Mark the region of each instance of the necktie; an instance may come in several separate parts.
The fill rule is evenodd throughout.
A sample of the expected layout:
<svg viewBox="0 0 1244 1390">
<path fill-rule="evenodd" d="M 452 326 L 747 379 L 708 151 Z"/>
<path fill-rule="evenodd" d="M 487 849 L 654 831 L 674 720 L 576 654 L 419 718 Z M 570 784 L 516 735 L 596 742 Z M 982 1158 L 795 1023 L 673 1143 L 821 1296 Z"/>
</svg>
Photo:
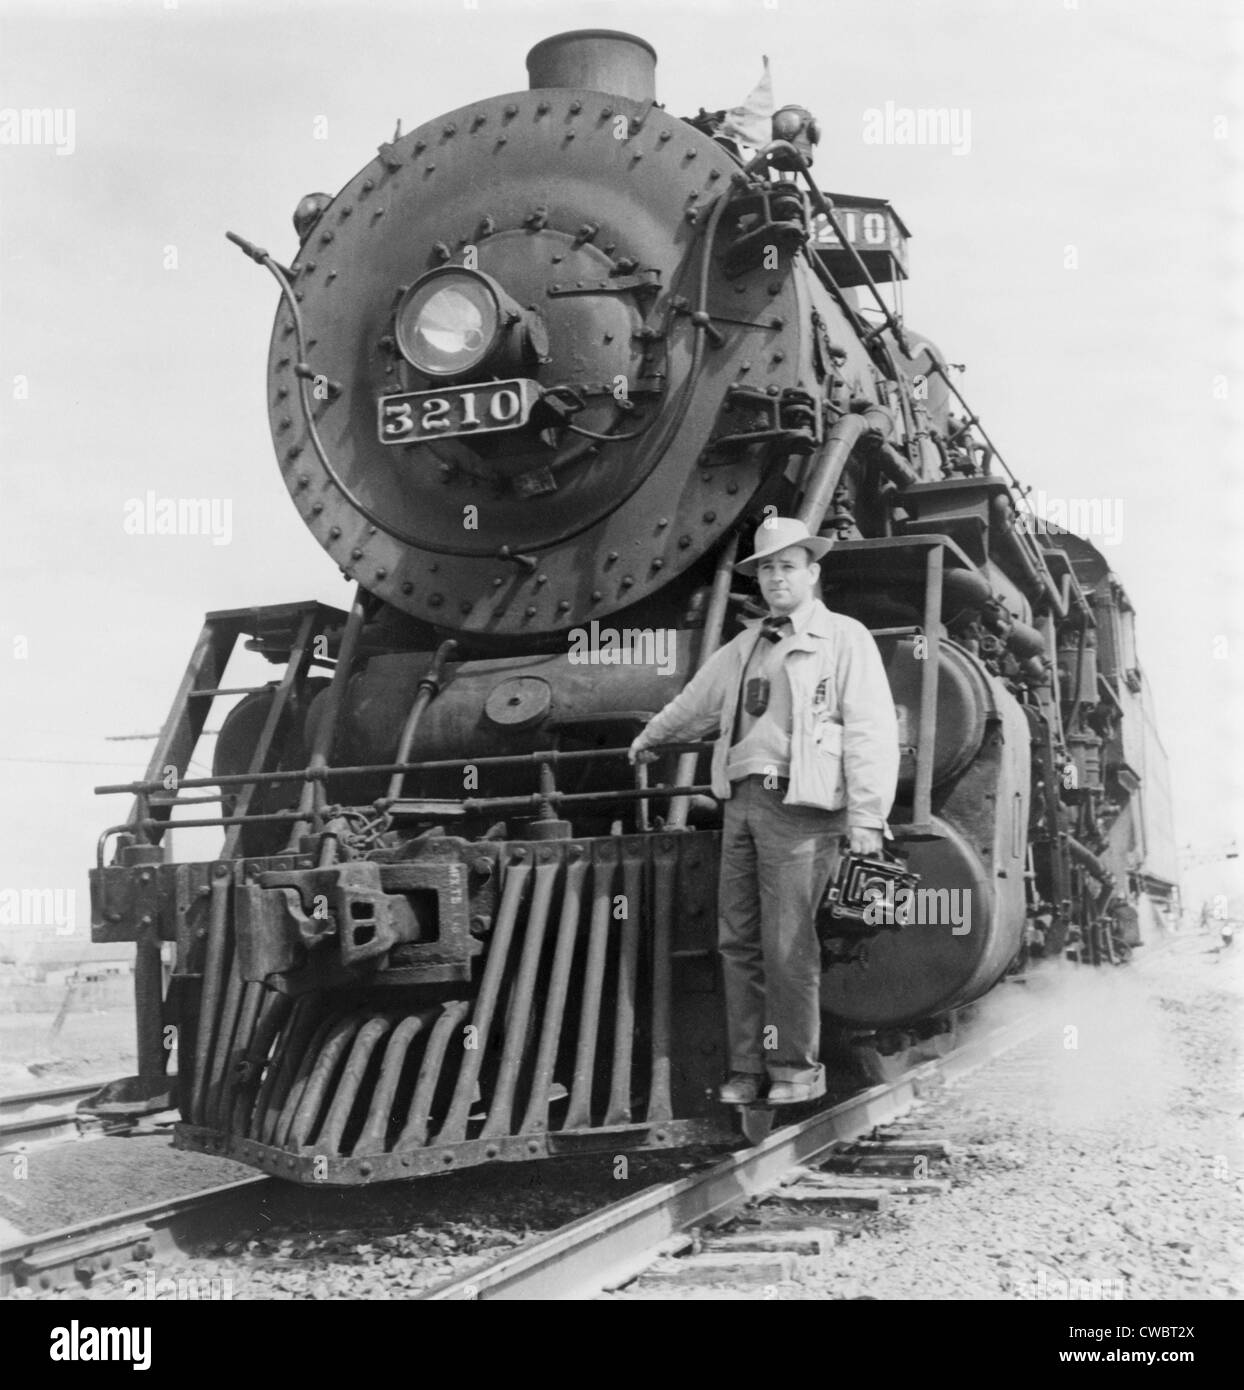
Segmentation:
<svg viewBox="0 0 1244 1390">
<path fill-rule="evenodd" d="M 761 635 L 771 643 L 776 643 L 793 632 L 793 623 L 789 616 L 780 616 L 774 615 L 764 619 L 761 626 Z"/>
</svg>

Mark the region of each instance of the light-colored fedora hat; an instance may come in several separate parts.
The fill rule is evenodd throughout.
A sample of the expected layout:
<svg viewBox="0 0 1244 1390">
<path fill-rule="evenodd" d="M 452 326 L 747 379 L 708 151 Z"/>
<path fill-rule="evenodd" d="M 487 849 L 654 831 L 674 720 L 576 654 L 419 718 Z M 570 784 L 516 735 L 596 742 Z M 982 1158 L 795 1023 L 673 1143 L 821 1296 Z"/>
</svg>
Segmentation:
<svg viewBox="0 0 1244 1390">
<path fill-rule="evenodd" d="M 766 518 L 756 530 L 754 540 L 754 554 L 734 566 L 735 570 L 746 575 L 754 575 L 760 560 L 795 545 L 806 547 L 814 561 L 820 558 L 832 548 L 833 540 L 810 534 L 805 523 L 797 519 L 775 516 Z"/>
</svg>

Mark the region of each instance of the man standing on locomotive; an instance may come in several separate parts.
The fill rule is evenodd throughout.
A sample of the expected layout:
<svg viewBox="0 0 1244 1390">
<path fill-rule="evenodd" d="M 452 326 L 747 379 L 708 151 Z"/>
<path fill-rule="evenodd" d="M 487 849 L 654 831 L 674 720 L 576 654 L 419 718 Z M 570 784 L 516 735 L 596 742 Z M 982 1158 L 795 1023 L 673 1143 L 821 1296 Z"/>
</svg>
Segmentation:
<svg viewBox="0 0 1244 1390">
<path fill-rule="evenodd" d="M 757 579 L 770 616 L 750 624 L 711 658 L 674 700 L 652 718 L 630 746 L 631 762 L 654 760 L 657 746 L 717 733 L 711 768 L 713 793 L 724 802 L 718 927 L 725 993 L 731 1074 L 719 1093 L 723 1103 L 752 1104 L 766 1095 L 772 1105 L 813 1100 L 826 1092 L 820 1057 L 820 952 L 814 925 L 817 907 L 839 863 L 844 834 L 853 853 L 878 854 L 896 786 L 899 756 L 895 710 L 880 654 L 870 633 L 858 621 L 830 611 L 817 597 L 821 558 L 833 542 L 810 534 L 800 520 L 772 516 L 756 530 L 753 555 L 734 568 Z"/>
</svg>

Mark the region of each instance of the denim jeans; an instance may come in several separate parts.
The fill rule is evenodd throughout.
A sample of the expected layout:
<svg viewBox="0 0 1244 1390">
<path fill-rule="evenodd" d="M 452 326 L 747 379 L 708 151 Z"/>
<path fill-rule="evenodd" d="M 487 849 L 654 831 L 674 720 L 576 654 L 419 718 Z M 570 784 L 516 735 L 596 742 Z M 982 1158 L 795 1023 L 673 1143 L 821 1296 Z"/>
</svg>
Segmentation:
<svg viewBox="0 0 1244 1390">
<path fill-rule="evenodd" d="M 725 802 L 719 892 L 718 942 L 724 981 L 731 1072 L 766 1073 L 774 1080 L 809 1082 L 820 1076 L 820 953 L 814 925 L 816 908 L 840 860 L 840 839 L 846 832 L 846 812 L 784 805 L 785 779 L 768 788 L 763 777 L 751 776 L 734 783 L 730 799 Z"/>
</svg>

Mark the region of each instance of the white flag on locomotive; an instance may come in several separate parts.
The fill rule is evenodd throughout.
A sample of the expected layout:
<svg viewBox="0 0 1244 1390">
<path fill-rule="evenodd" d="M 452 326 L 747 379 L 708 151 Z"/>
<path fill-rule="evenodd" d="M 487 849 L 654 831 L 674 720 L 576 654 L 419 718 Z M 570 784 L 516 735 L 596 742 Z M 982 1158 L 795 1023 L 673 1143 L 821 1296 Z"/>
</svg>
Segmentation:
<svg viewBox="0 0 1244 1390">
<path fill-rule="evenodd" d="M 762 59 L 764 67 L 762 76 L 743 103 L 727 111 L 725 120 L 720 128 L 719 134 L 731 137 L 748 147 L 758 149 L 772 140 L 772 119 L 775 108 L 768 57 L 764 55 Z"/>
</svg>

